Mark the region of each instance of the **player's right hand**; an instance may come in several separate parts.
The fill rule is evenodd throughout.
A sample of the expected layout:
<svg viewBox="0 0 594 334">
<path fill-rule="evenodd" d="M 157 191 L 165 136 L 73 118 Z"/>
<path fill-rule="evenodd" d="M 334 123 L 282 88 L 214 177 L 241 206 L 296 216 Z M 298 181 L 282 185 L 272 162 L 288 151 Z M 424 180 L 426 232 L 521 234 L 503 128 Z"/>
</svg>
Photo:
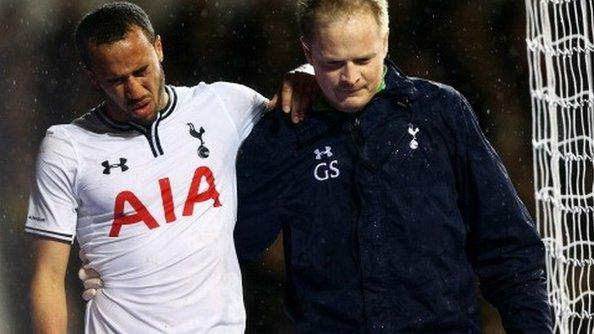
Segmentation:
<svg viewBox="0 0 594 334">
<path fill-rule="evenodd" d="M 98 289 L 101 289 L 103 286 L 103 282 L 100 277 L 99 273 L 89 267 L 88 266 L 88 260 L 82 248 L 79 252 L 79 257 L 84 265 L 79 269 L 78 274 L 79 279 L 83 282 L 84 290 L 82 294 L 82 298 L 86 301 L 91 300 L 96 294 Z"/>
<path fill-rule="evenodd" d="M 268 110 L 281 107 L 284 112 L 291 115 L 291 120 L 296 124 L 300 122 L 304 119 L 306 112 L 316 97 L 320 93 L 320 89 L 315 78 L 313 67 L 309 64 L 305 64 L 285 74 L 281 85 L 278 91 L 273 97 L 267 105 Z"/>
</svg>

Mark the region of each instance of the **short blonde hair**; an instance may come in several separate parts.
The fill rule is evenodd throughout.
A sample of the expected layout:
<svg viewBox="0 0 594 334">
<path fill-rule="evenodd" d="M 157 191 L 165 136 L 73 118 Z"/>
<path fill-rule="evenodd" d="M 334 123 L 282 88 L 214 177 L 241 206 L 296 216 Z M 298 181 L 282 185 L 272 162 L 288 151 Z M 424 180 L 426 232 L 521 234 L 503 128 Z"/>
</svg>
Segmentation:
<svg viewBox="0 0 594 334">
<path fill-rule="evenodd" d="M 388 4 L 387 0 L 299 0 L 297 10 L 297 17 L 301 30 L 302 34 L 307 40 L 311 40 L 312 35 L 316 20 L 322 17 L 329 17 L 333 18 L 363 10 L 368 10 L 374 17 L 380 27 L 386 32 L 389 28 L 389 23 Z"/>
</svg>

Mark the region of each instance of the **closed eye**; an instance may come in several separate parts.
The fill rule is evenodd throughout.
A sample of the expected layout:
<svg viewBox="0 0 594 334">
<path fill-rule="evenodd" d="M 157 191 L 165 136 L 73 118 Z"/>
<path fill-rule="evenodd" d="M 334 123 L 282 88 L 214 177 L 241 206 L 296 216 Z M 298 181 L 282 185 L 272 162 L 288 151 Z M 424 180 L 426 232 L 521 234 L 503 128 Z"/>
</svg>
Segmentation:
<svg viewBox="0 0 594 334">
<path fill-rule="evenodd" d="M 125 79 L 124 77 L 117 77 L 115 78 L 111 78 L 107 79 L 107 82 L 111 84 L 116 84 L 123 83 Z"/>
<path fill-rule="evenodd" d="M 325 67 L 331 69 L 337 69 L 343 66 L 344 64 L 344 62 L 342 61 L 334 61 L 330 60 L 325 62 Z"/>
<path fill-rule="evenodd" d="M 148 65 L 147 65 L 133 72 L 133 75 L 137 77 L 143 76 L 146 75 L 146 74 L 148 70 Z"/>
<path fill-rule="evenodd" d="M 358 65 L 366 65 L 370 63 L 372 59 L 373 58 L 369 58 L 365 57 L 367 58 L 363 58 L 357 59 L 353 62 Z"/>
</svg>

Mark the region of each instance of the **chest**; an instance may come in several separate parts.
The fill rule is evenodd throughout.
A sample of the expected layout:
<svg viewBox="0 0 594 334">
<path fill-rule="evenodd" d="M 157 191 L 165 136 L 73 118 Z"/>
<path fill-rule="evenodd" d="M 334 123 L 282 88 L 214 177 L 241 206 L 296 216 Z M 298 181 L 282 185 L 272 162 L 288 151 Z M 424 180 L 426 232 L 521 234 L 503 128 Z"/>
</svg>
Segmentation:
<svg viewBox="0 0 594 334">
<path fill-rule="evenodd" d="M 238 135 L 226 118 L 214 108 L 197 110 L 182 106 L 171 116 L 158 122 L 145 131 L 132 131 L 100 135 L 87 142 L 79 143 L 82 163 L 79 167 L 80 174 L 75 188 L 78 192 L 79 203 L 78 216 L 83 220 L 88 217 L 91 222 L 108 222 L 119 217 L 133 217 L 144 222 L 149 229 L 190 217 L 198 212 L 200 206 L 211 207 L 220 207 L 224 197 L 234 198 L 234 162 L 239 143 Z M 110 234 L 119 234 L 112 229 Z"/>
<path fill-rule="evenodd" d="M 414 187 L 430 187 L 444 185 L 453 185 L 453 156 L 443 133 L 429 122 L 421 120 L 416 121 L 400 118 L 376 126 L 365 132 L 356 120 L 342 127 L 341 131 L 334 131 L 330 134 L 318 138 L 310 144 L 299 146 L 296 150 L 299 158 L 294 171 L 303 193 L 310 192 L 309 196 L 316 194 L 322 198 L 326 195 L 345 192 L 352 196 L 355 190 L 362 191 L 371 188 L 388 192 L 403 188 Z"/>
<path fill-rule="evenodd" d="M 368 132 L 354 127 L 346 127 L 339 133 L 321 137 L 311 144 L 298 149 L 299 161 L 293 169 L 294 176 L 291 194 L 299 198 L 292 201 L 289 210 L 296 213 L 293 227 L 306 231 L 321 229 L 315 233 L 326 233 L 329 228 L 334 235 L 349 233 L 345 228 L 358 222 L 391 221 L 393 226 L 400 226 L 406 229 L 427 228 L 438 215 L 449 214 L 457 210 L 455 165 L 444 135 L 429 122 L 397 119 L 377 126 Z M 423 213 L 433 207 L 433 216 Z"/>
</svg>

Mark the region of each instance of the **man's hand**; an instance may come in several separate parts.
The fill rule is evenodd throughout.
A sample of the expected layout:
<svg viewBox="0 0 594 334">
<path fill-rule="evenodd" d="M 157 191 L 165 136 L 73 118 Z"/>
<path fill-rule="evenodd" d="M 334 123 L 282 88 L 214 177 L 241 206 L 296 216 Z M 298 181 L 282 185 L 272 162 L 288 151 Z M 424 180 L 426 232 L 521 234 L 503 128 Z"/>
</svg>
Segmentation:
<svg viewBox="0 0 594 334">
<path fill-rule="evenodd" d="M 296 124 L 303 120 L 307 109 L 309 108 L 320 90 L 313 74 L 296 70 L 286 74 L 279 90 L 270 101 L 266 107 L 270 110 L 280 106 L 285 113 L 290 113 L 292 121 Z"/>
<path fill-rule="evenodd" d="M 88 267 L 88 260 L 82 248 L 79 252 L 79 257 L 82 261 L 83 265 L 79 270 L 78 274 L 79 278 L 83 283 L 85 289 L 82 294 L 82 298 L 86 301 L 91 300 L 96 294 L 98 289 L 103 288 L 103 282 L 100 277 L 99 273 L 92 269 Z"/>
</svg>

